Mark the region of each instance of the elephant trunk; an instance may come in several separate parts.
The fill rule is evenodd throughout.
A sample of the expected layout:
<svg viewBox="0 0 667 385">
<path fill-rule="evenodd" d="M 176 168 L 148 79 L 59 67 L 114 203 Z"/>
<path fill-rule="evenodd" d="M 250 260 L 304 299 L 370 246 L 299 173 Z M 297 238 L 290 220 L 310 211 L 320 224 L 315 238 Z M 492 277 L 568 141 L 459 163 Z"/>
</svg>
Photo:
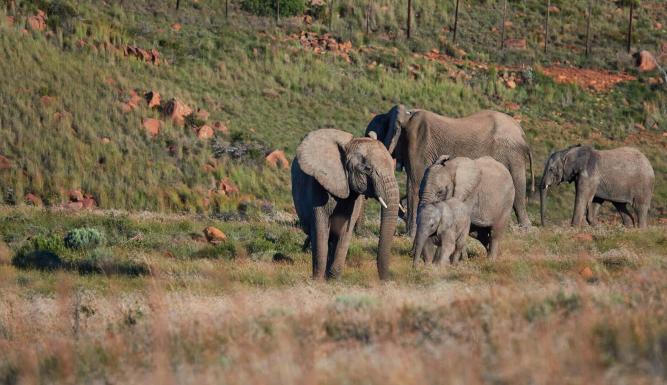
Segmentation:
<svg viewBox="0 0 667 385">
<path fill-rule="evenodd" d="M 378 200 L 384 201 L 381 213 L 381 222 L 379 239 L 377 257 L 377 265 L 380 279 L 385 280 L 389 279 L 389 265 L 391 250 L 392 239 L 395 232 L 397 221 L 399 205 L 399 187 L 393 174 L 382 176 L 376 184 L 376 191 Z"/>
<path fill-rule="evenodd" d="M 540 210 L 541 226 L 545 226 L 545 212 L 546 198 L 549 185 L 544 185 L 540 187 Z"/>
<path fill-rule="evenodd" d="M 425 231 L 418 228 L 414 241 L 413 250 L 412 249 L 413 257 L 413 267 L 417 266 L 420 258 L 421 258 L 424 246 L 428 236 Z"/>
</svg>

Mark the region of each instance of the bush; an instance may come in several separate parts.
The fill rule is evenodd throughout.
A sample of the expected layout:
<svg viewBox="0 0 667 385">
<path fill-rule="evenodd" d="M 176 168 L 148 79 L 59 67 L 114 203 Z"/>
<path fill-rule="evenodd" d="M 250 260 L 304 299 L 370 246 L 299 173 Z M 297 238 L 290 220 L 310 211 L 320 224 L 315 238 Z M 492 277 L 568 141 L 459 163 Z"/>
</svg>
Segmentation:
<svg viewBox="0 0 667 385">
<path fill-rule="evenodd" d="M 271 16 L 276 14 L 276 0 L 243 0 L 241 4 L 242 9 L 259 16 Z M 302 0 L 278 0 L 280 13 L 279 16 L 293 16 L 302 14 L 305 10 L 305 2 Z"/>
<path fill-rule="evenodd" d="M 98 230 L 91 228 L 77 228 L 69 231 L 65 237 L 64 242 L 65 247 L 72 249 L 91 249 L 100 245 L 103 241 L 104 237 Z"/>
<path fill-rule="evenodd" d="M 63 262 L 60 255 L 65 249 L 62 241 L 59 237 L 53 236 L 46 237 L 42 236 L 38 236 L 27 241 L 12 259 L 12 265 L 21 268 L 34 268 L 44 270 L 53 270 L 61 267 Z"/>
</svg>

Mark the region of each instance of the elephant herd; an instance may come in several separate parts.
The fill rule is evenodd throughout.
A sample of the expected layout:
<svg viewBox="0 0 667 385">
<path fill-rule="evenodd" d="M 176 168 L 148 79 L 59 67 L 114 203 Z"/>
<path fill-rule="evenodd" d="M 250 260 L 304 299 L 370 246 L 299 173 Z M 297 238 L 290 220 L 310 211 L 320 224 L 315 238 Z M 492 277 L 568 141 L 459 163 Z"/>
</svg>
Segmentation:
<svg viewBox="0 0 667 385">
<path fill-rule="evenodd" d="M 335 278 L 341 274 L 355 226 L 363 211 L 363 203 L 366 198 L 376 198 L 382 206 L 377 256 L 377 268 L 381 279 L 388 279 L 391 243 L 396 229 L 399 210 L 404 210 L 408 233 L 414 241 L 412 250 L 413 262 L 440 263 L 447 258 L 452 262 L 466 257 L 465 240 L 468 234 L 481 242 L 491 259 L 499 254 L 501 240 L 514 212 L 521 228 L 532 226 L 526 210 L 527 191 L 526 166 L 530 167 L 530 192 L 535 189 L 531 151 L 522 128 L 512 117 L 496 111 L 481 111 L 463 118 L 450 118 L 425 110 L 410 110 L 399 104 L 386 113 L 375 116 L 367 126 L 365 137 L 355 138 L 352 134 L 334 129 L 321 129 L 309 133 L 298 146 L 291 170 L 292 194 L 300 225 L 307 236 L 304 248 L 310 243 L 314 279 Z M 604 201 L 612 202 L 626 226 L 646 227 L 654 180 L 654 172 L 647 158 L 637 149 L 626 147 L 603 151 L 587 146 L 577 145 L 551 154 L 546 162 L 540 186 L 541 221 L 543 226 L 547 191 L 550 185 L 575 182 L 576 195 L 572 226 L 582 225 L 584 214 L 589 225 L 595 225 L 597 211 Z M 405 170 L 407 177 L 407 209 L 402 206 L 394 170 Z"/>
</svg>

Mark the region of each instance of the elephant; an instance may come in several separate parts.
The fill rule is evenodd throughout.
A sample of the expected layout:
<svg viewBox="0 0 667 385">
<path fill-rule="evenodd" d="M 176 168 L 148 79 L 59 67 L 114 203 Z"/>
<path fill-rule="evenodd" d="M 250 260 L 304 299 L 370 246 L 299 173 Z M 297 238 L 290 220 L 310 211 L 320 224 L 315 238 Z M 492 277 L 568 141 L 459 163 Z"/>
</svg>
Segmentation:
<svg viewBox="0 0 667 385">
<path fill-rule="evenodd" d="M 380 231 L 377 255 L 378 274 L 383 281 L 389 278 L 390 249 L 397 222 L 399 201 L 399 189 L 394 173 L 393 160 L 384 146 L 377 141 L 369 138 L 353 138 L 352 134 L 334 129 L 319 129 L 309 133 L 298 146 L 291 170 L 292 196 L 300 224 L 311 243 L 313 279 L 340 277 L 344 265 L 354 226 L 359 216 L 363 198 L 368 197 L 377 199 L 382 206 Z"/>
<path fill-rule="evenodd" d="M 440 264 L 447 257 L 451 263 L 467 258 L 466 246 L 466 238 L 470 229 L 470 207 L 458 198 L 453 197 L 446 200 L 422 205 L 418 208 L 417 229 L 412 251 L 413 255 L 413 266 L 416 267 L 424 249 L 424 245 L 428 242 L 431 249 L 436 248 L 434 259 L 430 253 L 424 255 L 424 262 Z"/>
<path fill-rule="evenodd" d="M 486 249 L 488 258 L 494 258 L 500 254 L 500 242 L 510 222 L 512 209 L 515 198 L 515 190 L 511 174 L 501 163 L 488 156 L 472 159 L 464 157 L 451 158 L 448 154 L 438 158 L 427 170 L 419 190 L 420 206 L 447 200 L 453 197 L 458 199 L 470 206 L 470 235 L 479 240 Z"/>
<path fill-rule="evenodd" d="M 405 169 L 407 176 L 408 202 L 407 201 L 408 233 L 414 238 L 415 230 L 419 187 L 425 171 L 440 155 L 463 156 L 474 159 L 484 156 L 490 156 L 505 166 L 510 172 L 516 193 L 513 205 L 520 227 L 530 227 L 531 223 L 526 210 L 526 159 L 530 165 L 531 183 L 531 193 L 535 190 L 535 186 L 532 163 L 532 155 L 522 128 L 513 118 L 500 112 L 484 110 L 463 118 L 450 118 L 425 110 L 408 110 L 404 105 L 397 105 L 386 113 L 375 116 L 366 128 L 366 136 L 373 137 L 381 141 L 396 160 L 398 169 Z"/>
<path fill-rule="evenodd" d="M 592 147 L 578 144 L 557 152 L 553 152 L 546 161 L 540 187 L 540 213 L 542 226 L 545 222 L 545 207 L 548 188 L 555 184 L 575 182 L 575 202 L 571 225 L 578 226 L 582 224 L 585 212 L 587 222 L 593 226 L 597 223 L 596 217 L 600 206 L 606 201 L 612 202 L 619 213 L 625 226 L 647 227 L 648 213 L 651 201 L 655 176 L 654 171 L 648 159 L 636 148 L 624 147 L 608 150 L 596 150 Z M 629 211 L 627 205 L 633 207 L 634 215 Z"/>
</svg>

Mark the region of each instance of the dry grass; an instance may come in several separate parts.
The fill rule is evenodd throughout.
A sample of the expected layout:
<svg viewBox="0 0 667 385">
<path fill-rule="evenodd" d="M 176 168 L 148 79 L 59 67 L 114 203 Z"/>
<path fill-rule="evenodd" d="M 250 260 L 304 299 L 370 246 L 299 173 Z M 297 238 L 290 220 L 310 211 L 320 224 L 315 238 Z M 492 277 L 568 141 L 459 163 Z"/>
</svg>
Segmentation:
<svg viewBox="0 0 667 385">
<path fill-rule="evenodd" d="M 183 216 L 128 216 L 129 226 L 148 226 L 165 235 L 164 243 L 153 241 L 131 252 L 142 255 L 152 266 L 151 276 L 131 277 L 19 270 L 5 263 L 0 270 L 0 383 L 218 383 L 304 383 L 343 384 L 466 383 L 558 384 L 593 383 L 658 383 L 666 381 L 667 337 L 667 256 L 665 227 L 653 227 L 645 231 L 627 230 L 610 225 L 588 230 L 593 240 L 582 241 L 578 230 L 555 228 L 511 233 L 506 242 L 504 256 L 493 262 L 480 257 L 454 266 L 412 270 L 407 253 L 409 242 L 400 236 L 395 242 L 393 266 L 394 279 L 387 283 L 378 282 L 372 256 L 375 237 L 356 238 L 344 276 L 339 282 L 316 283 L 309 280 L 308 255 L 294 252 L 295 264 L 285 265 L 236 255 L 233 259 L 187 259 L 165 256 L 174 229 L 182 228 Z M 259 228 L 276 232 L 274 223 L 226 223 L 232 236 Z M 62 224 L 74 220 L 71 214 L 56 213 Z M 288 240 L 281 248 L 291 249 Z M 19 243 L 8 242 L 13 250 Z"/>
</svg>

